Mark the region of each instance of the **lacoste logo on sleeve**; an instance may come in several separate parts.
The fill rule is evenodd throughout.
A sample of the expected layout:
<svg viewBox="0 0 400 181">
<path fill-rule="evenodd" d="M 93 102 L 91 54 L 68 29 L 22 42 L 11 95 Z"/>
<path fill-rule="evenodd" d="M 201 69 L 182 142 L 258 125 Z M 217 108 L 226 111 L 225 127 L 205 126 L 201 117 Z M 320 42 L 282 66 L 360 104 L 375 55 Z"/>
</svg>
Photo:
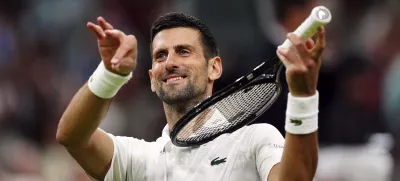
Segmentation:
<svg viewBox="0 0 400 181">
<path fill-rule="evenodd" d="M 226 158 L 219 159 L 219 157 L 216 158 L 211 161 L 211 166 L 218 165 L 222 163 L 225 163 L 226 162 Z"/>
<path fill-rule="evenodd" d="M 302 125 L 302 120 L 300 120 L 290 119 L 290 123 L 293 123 L 295 125 L 293 126 L 298 126 Z"/>
</svg>

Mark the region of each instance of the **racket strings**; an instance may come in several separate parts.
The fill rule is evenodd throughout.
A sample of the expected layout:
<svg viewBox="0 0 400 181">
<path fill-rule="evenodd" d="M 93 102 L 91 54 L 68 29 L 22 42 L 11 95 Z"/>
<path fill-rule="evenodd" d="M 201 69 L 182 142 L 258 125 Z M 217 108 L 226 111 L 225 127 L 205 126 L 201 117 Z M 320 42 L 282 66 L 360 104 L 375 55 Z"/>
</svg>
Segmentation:
<svg viewBox="0 0 400 181">
<path fill-rule="evenodd" d="M 244 122 L 248 123 L 248 119 L 254 119 L 260 112 L 262 112 L 273 103 L 278 95 L 277 93 L 279 88 L 277 84 L 273 83 L 265 83 L 261 84 L 258 84 L 243 90 L 237 92 L 221 100 L 212 106 L 203 111 L 184 126 L 179 133 L 176 138 L 179 142 L 195 142 L 209 138 L 234 127 Z"/>
</svg>

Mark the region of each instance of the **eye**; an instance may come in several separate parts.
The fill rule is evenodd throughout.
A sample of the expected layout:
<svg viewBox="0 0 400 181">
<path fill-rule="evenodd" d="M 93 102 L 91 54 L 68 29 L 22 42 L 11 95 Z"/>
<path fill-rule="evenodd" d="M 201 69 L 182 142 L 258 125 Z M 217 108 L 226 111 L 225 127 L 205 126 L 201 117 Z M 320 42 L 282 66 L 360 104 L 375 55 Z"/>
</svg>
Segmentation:
<svg viewBox="0 0 400 181">
<path fill-rule="evenodd" d="M 179 56 L 180 55 L 183 55 L 184 56 L 189 54 L 190 52 L 189 51 L 185 49 L 182 49 L 178 51 Z"/>
<path fill-rule="evenodd" d="M 160 61 L 166 58 L 167 56 L 167 54 L 162 52 L 159 53 L 155 55 L 157 56 L 155 57 L 157 61 Z"/>
</svg>

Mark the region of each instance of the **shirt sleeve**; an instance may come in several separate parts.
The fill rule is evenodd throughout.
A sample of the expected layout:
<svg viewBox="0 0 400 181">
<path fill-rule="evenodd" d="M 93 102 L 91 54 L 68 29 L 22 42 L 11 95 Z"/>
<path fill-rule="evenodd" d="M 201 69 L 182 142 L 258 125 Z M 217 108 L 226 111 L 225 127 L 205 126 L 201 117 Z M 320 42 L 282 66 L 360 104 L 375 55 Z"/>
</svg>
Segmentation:
<svg viewBox="0 0 400 181">
<path fill-rule="evenodd" d="M 256 124 L 252 126 L 252 133 L 253 145 L 255 156 L 257 168 L 259 174 L 261 179 L 264 180 L 268 178 L 269 173 L 273 166 L 280 162 L 282 157 L 284 145 L 285 140 L 280 132 L 273 126 L 269 124 Z"/>
<path fill-rule="evenodd" d="M 153 155 L 149 155 L 156 149 L 154 143 L 148 142 L 130 137 L 116 136 L 109 134 L 113 141 L 114 145 L 114 151 L 111 165 L 105 177 L 104 181 L 126 181 L 141 180 L 145 180 L 146 164 L 147 159 Z"/>
</svg>

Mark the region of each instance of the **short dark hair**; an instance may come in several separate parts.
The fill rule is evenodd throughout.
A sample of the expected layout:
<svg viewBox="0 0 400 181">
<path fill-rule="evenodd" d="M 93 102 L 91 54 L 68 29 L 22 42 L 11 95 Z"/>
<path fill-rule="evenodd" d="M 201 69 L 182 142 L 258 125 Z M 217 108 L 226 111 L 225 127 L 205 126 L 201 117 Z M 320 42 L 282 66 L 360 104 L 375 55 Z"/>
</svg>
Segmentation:
<svg viewBox="0 0 400 181">
<path fill-rule="evenodd" d="M 217 45 L 215 39 L 211 33 L 207 26 L 198 19 L 192 16 L 182 13 L 176 12 L 172 12 L 161 16 L 153 23 L 150 34 L 150 47 L 152 47 L 153 40 L 156 35 L 161 31 L 167 29 L 175 28 L 180 27 L 187 27 L 195 29 L 199 31 L 201 35 L 201 42 L 203 46 L 203 52 L 206 59 L 209 59 L 219 55 Z"/>
</svg>

